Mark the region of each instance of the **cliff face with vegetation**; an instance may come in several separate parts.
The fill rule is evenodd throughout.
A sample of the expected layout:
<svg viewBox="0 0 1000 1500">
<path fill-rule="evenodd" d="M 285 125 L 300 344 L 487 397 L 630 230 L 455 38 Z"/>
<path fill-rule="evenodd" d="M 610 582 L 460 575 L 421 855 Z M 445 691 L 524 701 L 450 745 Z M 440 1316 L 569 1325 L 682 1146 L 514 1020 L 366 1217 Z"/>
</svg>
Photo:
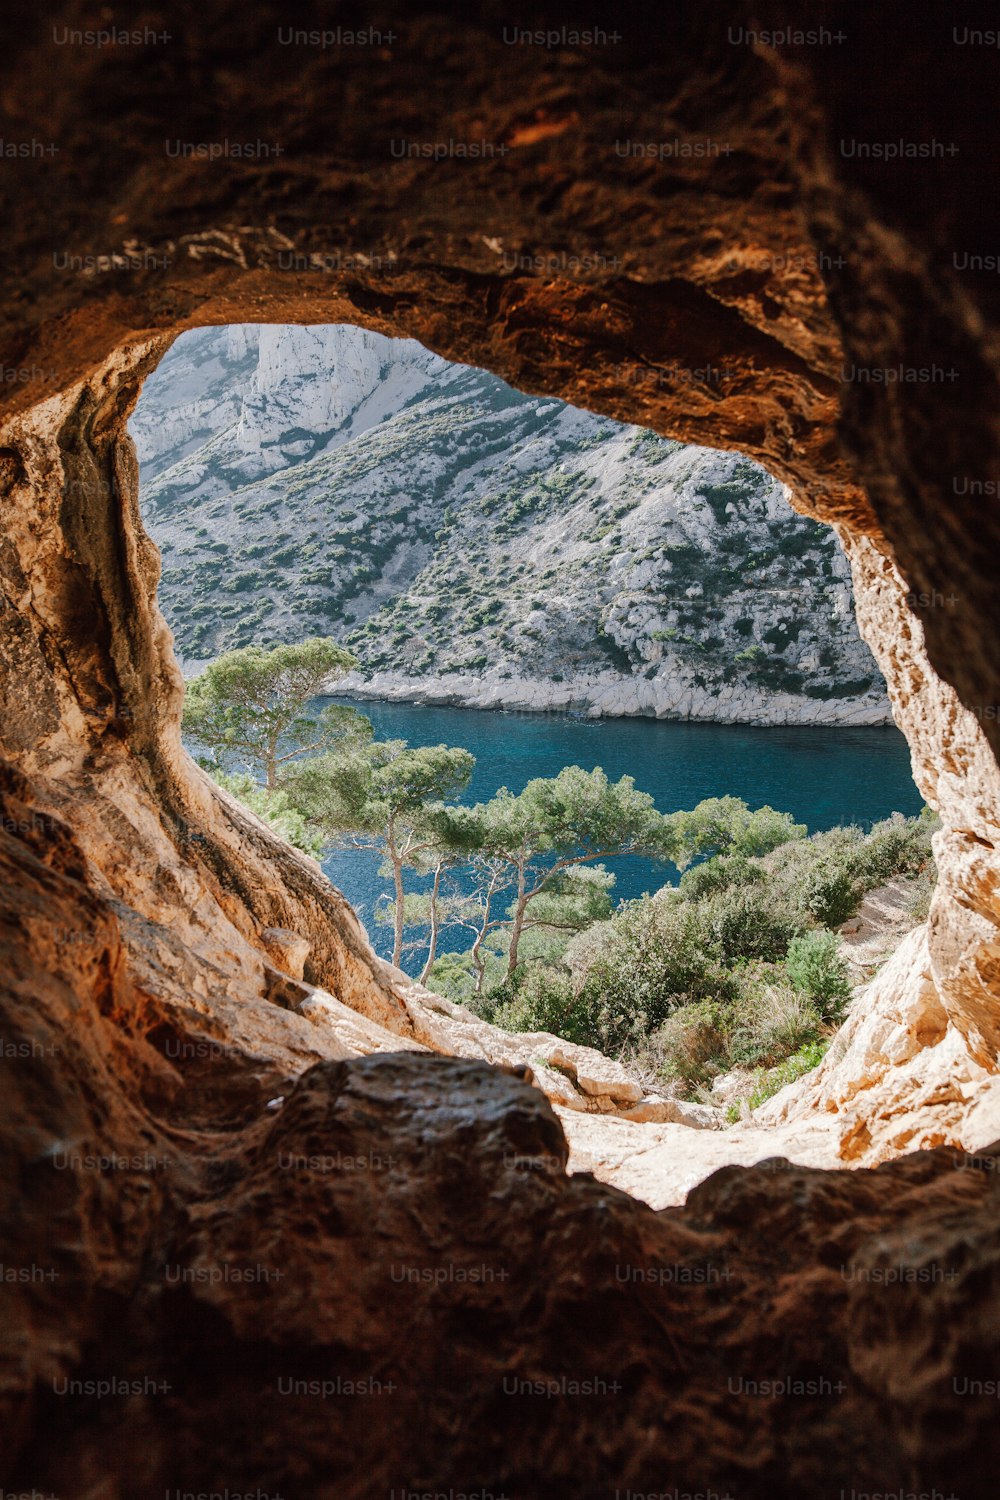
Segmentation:
<svg viewBox="0 0 1000 1500">
<path fill-rule="evenodd" d="M 833 530 L 791 510 L 784 487 L 748 459 L 673 442 L 556 402 L 524 396 L 483 371 L 447 363 L 419 346 L 342 325 L 322 328 L 236 326 L 185 335 L 148 382 L 131 425 L 142 465 L 145 510 L 165 565 L 160 597 L 182 658 L 191 663 L 237 646 L 333 633 L 350 643 L 362 663 L 348 690 L 404 699 L 769 723 L 875 723 L 890 719 L 882 678 L 855 625 L 849 568 Z"/>
</svg>

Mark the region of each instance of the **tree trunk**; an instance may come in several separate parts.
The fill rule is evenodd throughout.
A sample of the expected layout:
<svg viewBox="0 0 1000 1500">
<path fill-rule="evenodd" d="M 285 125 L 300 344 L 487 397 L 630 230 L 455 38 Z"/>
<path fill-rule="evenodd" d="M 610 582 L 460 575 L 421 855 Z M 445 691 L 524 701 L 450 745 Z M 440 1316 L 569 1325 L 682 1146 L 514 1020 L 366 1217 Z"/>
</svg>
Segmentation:
<svg viewBox="0 0 1000 1500">
<path fill-rule="evenodd" d="M 430 903 L 430 931 L 427 957 L 419 978 L 419 983 L 424 984 L 435 959 L 438 936 L 438 902 L 442 869 L 442 865 L 439 861 L 435 868 Z"/>
<path fill-rule="evenodd" d="M 277 778 L 277 738 L 269 741 L 264 750 L 265 782 L 266 788 L 271 791 L 275 790 Z"/>
<path fill-rule="evenodd" d="M 394 966 L 399 967 L 402 953 L 403 937 L 404 900 L 403 867 L 402 860 L 394 844 L 390 842 L 388 849 L 393 869 L 395 896 L 394 927 L 394 936 L 392 962 Z"/>
<path fill-rule="evenodd" d="M 519 943 L 521 935 L 527 902 L 525 865 L 521 863 L 518 867 L 518 876 L 517 897 L 511 931 L 509 950 L 507 973 L 508 978 L 512 977 L 517 967 Z"/>
<path fill-rule="evenodd" d="M 480 949 L 485 936 L 485 930 L 481 929 L 477 935 L 471 952 L 473 964 L 476 971 L 476 975 L 474 987 L 474 993 L 476 997 L 481 996 L 485 975 L 485 961 L 481 957 Z"/>
<path fill-rule="evenodd" d="M 475 997 L 481 996 L 485 975 L 485 961 L 481 956 L 481 948 L 490 925 L 491 907 L 494 891 L 494 881 L 492 877 L 485 899 L 482 922 L 477 934 L 471 951 L 471 955 L 476 974 L 474 989 Z"/>
</svg>

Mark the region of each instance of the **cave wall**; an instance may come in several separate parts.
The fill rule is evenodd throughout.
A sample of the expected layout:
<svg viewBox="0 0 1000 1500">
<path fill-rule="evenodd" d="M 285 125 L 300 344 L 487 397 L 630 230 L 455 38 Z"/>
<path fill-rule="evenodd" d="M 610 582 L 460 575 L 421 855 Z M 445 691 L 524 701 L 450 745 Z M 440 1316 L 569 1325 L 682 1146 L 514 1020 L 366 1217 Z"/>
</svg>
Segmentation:
<svg viewBox="0 0 1000 1500">
<path fill-rule="evenodd" d="M 953 249 L 979 247 L 984 231 L 980 177 L 988 140 L 983 50 L 952 45 L 952 21 L 929 10 L 894 30 L 874 10 L 831 4 L 818 19 L 837 44 L 777 49 L 731 42 L 756 28 L 802 24 L 795 7 L 660 18 L 653 47 L 639 12 L 622 13 L 618 42 L 574 50 L 504 43 L 518 19 L 487 5 L 458 24 L 447 9 L 415 16 L 388 8 L 365 18 L 383 45 L 323 48 L 280 45 L 280 14 L 220 6 L 141 50 L 54 45 L 71 12 L 24 26 L 9 92 L 10 129 L 59 136 L 55 157 L 5 162 L 12 214 L 4 227 L 11 291 L 0 314 L 5 367 L 28 375 L 3 384 L 11 591 L 33 605 L 6 611 L 10 643 L 2 743 L 20 766 L 109 764 L 138 775 L 166 816 L 167 840 L 204 868 L 212 841 L 233 817 L 186 765 L 176 738 L 178 681 L 154 596 L 157 560 L 136 512 L 134 456 L 123 424 L 144 372 L 182 328 L 233 321 L 352 321 L 494 370 L 523 389 L 556 395 L 685 440 L 745 451 L 789 483 L 797 506 L 841 527 L 888 563 L 858 570 L 860 615 L 893 689 L 895 638 L 920 636 L 922 669 L 893 692 L 921 788 L 952 830 L 941 839 L 943 880 L 930 935 L 943 995 L 979 1057 L 996 1056 L 990 990 L 997 785 L 983 739 L 997 745 L 996 630 L 991 628 L 994 506 L 955 488 L 995 471 L 996 421 L 991 379 L 993 287 L 947 266 Z M 315 977 L 344 983 L 318 898 L 299 869 L 285 871 L 308 911 L 289 911 L 258 871 L 237 878 L 232 859 L 219 857 L 231 918 L 249 939 L 263 926 L 302 926 L 317 949 Z M 956 145 L 945 161 L 874 164 L 843 155 L 843 141 L 895 136 Z M 217 161 L 179 155 L 184 143 L 257 142 L 282 154 Z M 889 384 L 843 379 L 846 370 L 901 367 L 955 372 L 955 379 Z M 479 159 L 400 157 L 401 143 L 471 142 L 499 153 Z M 889 568 L 902 579 L 902 615 L 864 597 Z M 948 61 L 922 92 L 917 116 L 911 85 L 919 59 L 940 50 Z M 975 797 L 942 776 L 936 758 L 943 733 L 961 777 L 974 765 Z M 663 160 L 626 154 L 634 143 L 666 143 Z M 100 862 L 122 879 L 112 836 Z M 374 1007 L 383 1021 L 399 1008 L 382 996 Z M 80 271 L 61 269 L 72 255 L 94 258 Z M 897 87 L 877 71 L 892 56 Z M 36 496 L 49 506 L 42 536 Z"/>
<path fill-rule="evenodd" d="M 55 43 L 53 29 L 93 25 L 77 4 L 11 12 L 3 139 L 51 143 L 55 154 L 4 159 L 0 611 L 8 1032 L 25 1059 L 4 1108 L 5 1206 L 20 1224 L 10 1265 L 49 1264 L 54 1230 L 68 1248 L 52 1283 L 15 1287 L 3 1392 L 8 1431 L 0 1477 L 113 1500 L 180 1478 L 197 1488 L 297 1476 L 309 1494 L 363 1494 L 380 1443 L 379 1484 L 485 1477 L 540 1495 L 556 1475 L 586 1494 L 699 1476 L 747 1495 L 835 1492 L 848 1479 L 906 1476 L 979 1495 L 994 1438 L 989 1402 L 961 1400 L 952 1380 L 991 1368 L 996 1208 L 993 1169 L 939 1154 L 844 1178 L 757 1169 L 712 1179 L 681 1212 L 658 1216 L 591 1182 L 507 1172 L 501 1229 L 475 1207 L 493 1193 L 505 1141 L 559 1165 L 559 1128 L 524 1083 L 450 1060 L 327 1061 L 295 1083 L 310 1047 L 264 933 L 289 928 L 310 943 L 306 976 L 408 1042 L 407 1007 L 341 897 L 205 780 L 178 745 L 179 678 L 154 596 L 159 562 L 138 518 L 136 461 L 124 425 L 145 374 L 180 330 L 213 322 L 350 321 L 488 368 L 529 392 L 555 395 L 684 440 L 745 451 L 791 485 L 795 505 L 839 526 L 853 563 L 860 623 L 884 670 L 921 788 L 945 819 L 928 943 L 936 996 L 975 1059 L 992 1067 L 1000 1040 L 997 998 L 997 508 L 959 483 L 997 475 L 995 286 L 952 265 L 953 251 L 988 251 L 994 58 L 953 44 L 945 9 L 911 7 L 904 25 L 879 6 L 773 4 L 657 16 L 619 7 L 620 40 L 589 48 L 505 44 L 504 25 L 567 24 L 480 5 L 469 11 L 379 6 L 362 23 L 396 38 L 366 47 L 281 47 L 277 7 L 149 7 L 132 23 L 171 39 L 108 47 Z M 491 1254 L 504 1234 L 514 1287 L 483 1295 L 452 1283 L 409 1302 L 409 1346 L 451 1361 L 433 1421 L 418 1417 L 430 1367 L 409 1353 L 398 1370 L 406 1394 L 359 1438 L 309 1405 L 265 1433 L 281 1370 L 392 1370 L 397 1327 L 368 1276 L 396 1262 Z M 180 1394 L 136 1406 L 118 1459 L 89 1433 L 94 1408 L 60 1405 L 44 1388 L 56 1373 L 161 1373 Z M 280 1140 L 306 1147 L 340 1129 L 346 1150 L 395 1140 L 402 1166 L 394 1197 L 352 1180 L 328 1197 L 274 1166 Z M 755 1223 L 737 1296 L 681 1298 L 606 1287 L 615 1257 L 730 1256 Z M 504 1370 L 581 1370 L 590 1358 L 630 1373 L 628 1407 L 503 1403 L 496 1391 Z M 152 1263 L 227 1264 L 252 1251 L 290 1278 L 273 1298 L 200 1282 L 169 1298 Z M 160 1152 L 170 1172 L 52 1178 L 43 1164 L 61 1139 Z M 957 1269 L 930 1297 L 844 1282 L 837 1257 L 875 1261 L 891 1236 L 894 1256 Z M 718 1348 L 745 1374 L 827 1374 L 850 1391 L 768 1406 L 723 1390 Z M 875 164 L 843 154 L 846 138 L 954 142 L 943 161 Z M 778 49 L 730 42 L 728 29 L 808 23 L 844 33 L 845 42 Z M 171 1027 L 214 1037 L 216 1070 L 166 1066 L 161 1034 Z M 476 160 L 394 156 L 395 142 L 489 141 L 495 154 Z M 280 144 L 281 155 L 207 160 L 170 153 L 171 142 Z M 925 383 L 845 381 L 843 370 L 936 367 L 957 374 Z M 619 141 L 676 143 L 662 160 L 617 154 Z M 253 1347 L 252 1381 L 213 1396 Z M 455 1415 L 470 1383 L 477 1396 L 464 1426 Z M 310 24 L 363 24 L 333 9 Z M 574 1259 L 584 1238 L 605 1260 Z"/>
</svg>

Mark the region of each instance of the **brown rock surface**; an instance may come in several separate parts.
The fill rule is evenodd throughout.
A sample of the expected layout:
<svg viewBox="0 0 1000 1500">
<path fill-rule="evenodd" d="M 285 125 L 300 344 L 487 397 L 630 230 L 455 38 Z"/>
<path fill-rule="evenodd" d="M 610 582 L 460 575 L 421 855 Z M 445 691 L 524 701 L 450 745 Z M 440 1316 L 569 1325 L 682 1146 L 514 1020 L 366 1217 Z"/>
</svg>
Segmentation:
<svg viewBox="0 0 1000 1500">
<path fill-rule="evenodd" d="M 951 10 L 824 4 L 820 19 L 846 43 L 777 49 L 730 43 L 728 26 L 803 24 L 802 7 L 775 3 L 616 13 L 620 42 L 590 49 L 504 44 L 501 10 L 379 6 L 363 22 L 398 36 L 380 47 L 281 48 L 278 7 L 209 4 L 130 18 L 171 40 L 105 47 L 56 43 L 52 28 L 95 26 L 81 6 L 13 7 L 2 100 L 4 142 L 52 144 L 55 155 L 3 159 L 0 439 L 0 858 L 4 883 L 2 1484 L 91 1500 L 142 1500 L 170 1486 L 351 1498 L 411 1485 L 541 1495 L 728 1486 L 735 1497 L 909 1488 L 990 1495 L 996 1466 L 998 1194 L 994 1155 L 975 1162 L 940 1149 L 854 1172 L 728 1167 L 662 1214 L 562 1165 L 565 1140 L 544 1096 L 502 1068 L 421 1054 L 415 1011 L 337 891 L 192 766 L 179 745 L 180 680 L 155 596 L 159 562 L 138 518 L 136 462 L 124 425 L 145 374 L 181 328 L 233 320 L 347 321 L 413 338 L 514 381 L 686 439 L 744 450 L 791 484 L 796 504 L 843 527 L 863 629 L 882 663 L 922 790 L 942 814 L 940 881 L 925 940 L 880 981 L 877 1024 L 859 1020 L 847 1040 L 860 1071 L 831 1085 L 819 1115 L 853 1112 L 853 1162 L 946 1138 L 983 1144 L 998 1117 L 992 1075 L 1000 1042 L 997 815 L 1000 511 L 957 482 L 996 480 L 996 285 L 954 267 L 953 252 L 993 251 L 995 53 L 953 44 Z M 570 1130 L 599 1167 L 609 1130 L 652 1131 L 676 1173 L 671 1127 L 605 1120 L 575 1110 Z M 943 162 L 863 162 L 843 141 L 950 141 Z M 169 142 L 277 141 L 281 157 L 211 161 L 171 154 Z M 481 161 L 394 156 L 399 141 L 487 140 L 509 149 Z M 392 1379 L 392 1395 L 282 1396 L 279 1380 Z M 604 1395 L 505 1396 L 508 1378 L 618 1381 Z M 396 1266 L 505 1268 L 509 1279 L 392 1281 Z M 894 384 L 840 378 L 842 369 L 953 368 L 955 377 Z M 60 1396 L 62 1378 L 139 1380 L 134 1396 Z M 618 140 L 721 147 L 654 161 L 615 153 Z M 741 1380 L 813 1380 L 812 1394 L 752 1395 Z M 304 966 L 277 960 L 271 929 L 298 936 Z M 62 256 L 130 256 L 142 263 L 62 267 Z M 314 254 L 327 269 L 284 269 L 282 258 Z M 636 1265 L 665 1274 L 621 1281 L 615 1267 Z M 408 1051 L 351 1061 L 392 1038 Z M 283 1169 L 284 1156 L 319 1157 L 321 1168 Z M 221 1278 L 249 1262 L 265 1279 Z M 721 1136 L 686 1131 L 707 1152 Z"/>
<path fill-rule="evenodd" d="M 188 1084 L 148 1042 L 149 1002 L 130 982 L 113 907 L 88 893 L 71 838 L 48 827 L 46 858 L 5 833 L 2 855 L 18 897 L 11 921 L 33 938 L 6 1013 L 5 1060 L 15 1077 L 2 1099 L 8 1175 L 22 1190 L 5 1201 L 6 1267 L 39 1271 L 46 1280 L 4 1286 L 4 1485 L 15 1491 L 138 1498 L 175 1489 L 362 1497 L 403 1488 L 481 1489 L 539 1496 L 565 1486 L 586 1495 L 698 1484 L 753 1497 L 785 1492 L 786 1477 L 816 1496 L 881 1476 L 978 1495 L 994 1404 L 964 1394 L 989 1365 L 996 1291 L 997 1159 L 927 1153 L 863 1174 L 816 1172 L 782 1163 L 719 1172 L 690 1195 L 686 1209 L 659 1213 L 587 1177 L 567 1178 L 561 1128 L 538 1090 L 482 1063 L 407 1054 L 315 1065 L 269 1109 L 270 1080 L 221 1063 L 209 1091 L 215 1116 L 184 1109 Z M 74 940 L 55 977 L 46 979 L 53 915 Z M 890 1345 L 906 1357 L 905 1374 L 887 1357 Z"/>
</svg>

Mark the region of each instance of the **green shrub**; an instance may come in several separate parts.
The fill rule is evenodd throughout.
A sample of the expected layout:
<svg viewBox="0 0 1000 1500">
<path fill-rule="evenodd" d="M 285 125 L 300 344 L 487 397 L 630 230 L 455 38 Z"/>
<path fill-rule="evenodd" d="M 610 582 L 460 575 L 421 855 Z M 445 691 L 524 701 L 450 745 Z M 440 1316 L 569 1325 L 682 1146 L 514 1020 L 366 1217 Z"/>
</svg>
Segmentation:
<svg viewBox="0 0 1000 1500">
<path fill-rule="evenodd" d="M 691 1093 L 736 1067 L 757 1069 L 761 1100 L 820 1059 L 832 1024 L 839 1022 L 850 993 L 848 972 L 834 931 L 856 910 L 866 891 L 900 873 L 910 876 L 921 900 L 934 875 L 929 843 L 934 820 L 892 818 L 866 834 L 857 827 L 837 828 L 809 838 L 788 816 L 767 808 L 752 812 L 737 798 L 715 798 L 677 816 L 679 833 L 689 849 L 700 849 L 711 856 L 684 872 L 677 886 L 633 902 L 558 943 L 527 934 L 517 974 L 506 980 L 502 955 L 488 958 L 486 994 L 470 1003 L 483 1017 L 514 1031 L 544 1030 L 631 1060 Z M 445 988 L 444 959 L 432 982 Z"/>
<path fill-rule="evenodd" d="M 495 992 L 491 1018 L 494 1024 L 508 1031 L 550 1032 L 569 1040 L 588 1044 L 589 1019 L 581 1009 L 579 997 L 575 992 L 570 975 L 563 969 L 541 964 L 529 965 L 516 992 L 496 1003 L 496 994 L 503 994 L 505 987 Z"/>
<path fill-rule="evenodd" d="M 907 819 L 897 814 L 873 827 L 858 854 L 856 870 L 868 890 L 883 884 L 899 874 L 915 874 L 920 872 L 932 857 L 930 839 L 935 827 L 939 826 L 937 818 L 927 810 L 918 819 Z"/>
<path fill-rule="evenodd" d="M 603 927 L 602 940 L 580 987 L 580 1017 L 586 1016 L 592 1028 L 591 1045 L 616 1051 L 627 1043 L 637 1043 L 685 1002 L 729 996 L 733 985 L 701 906 L 670 894 L 629 904 Z"/>
<path fill-rule="evenodd" d="M 738 975 L 738 994 L 731 1007 L 727 1040 L 728 1066 L 773 1066 L 807 1043 L 820 1040 L 822 1023 L 819 1013 L 811 1001 L 790 984 L 783 965 L 754 964 L 745 966 Z"/>
<path fill-rule="evenodd" d="M 708 1085 L 727 1065 L 727 1021 L 724 1007 L 715 1001 L 704 1000 L 682 1006 L 673 1013 L 650 1038 L 649 1050 L 658 1058 L 658 1070 L 664 1079 L 681 1084 L 686 1092 Z"/>
<path fill-rule="evenodd" d="M 841 954 L 837 936 L 830 930 L 813 930 L 795 937 L 789 945 L 786 960 L 786 968 L 792 984 L 812 1000 L 822 1020 L 835 1021 L 840 1019 L 851 994 L 848 966 Z"/>
<path fill-rule="evenodd" d="M 493 990 L 485 1016 L 508 1029 L 543 1029 L 614 1055 L 626 1047 L 642 1047 L 648 1034 L 680 1006 L 693 1001 L 727 997 L 733 988 L 697 906 L 674 899 L 641 900 L 622 908 L 612 921 L 599 922 L 572 940 L 560 965 L 528 964 L 512 992 L 503 987 Z"/>
<path fill-rule="evenodd" d="M 202 764 L 216 782 L 249 808 L 279 836 L 295 847 L 317 859 L 324 853 L 325 843 L 320 834 L 308 825 L 303 816 L 292 807 L 286 793 L 281 790 L 269 791 L 256 783 L 247 773 L 226 774 L 203 759 Z"/>
<path fill-rule="evenodd" d="M 791 819 L 768 808 L 752 813 L 735 799 L 712 799 L 681 818 L 689 843 L 724 849 L 683 874 L 678 886 L 631 904 L 572 939 L 559 967 L 546 976 L 547 991 L 531 991 L 532 1014 L 544 1015 L 547 1028 L 610 1052 L 667 1048 L 667 1074 L 694 1087 L 713 1072 L 737 1066 L 773 1065 L 821 1036 L 823 1026 L 839 1019 L 850 993 L 848 972 L 830 928 L 838 927 L 856 910 L 870 882 L 903 865 L 913 867 L 926 857 L 927 820 L 891 820 L 867 836 L 858 828 L 835 829 L 805 840 Z"/>
<path fill-rule="evenodd" d="M 704 999 L 679 1006 L 632 1054 L 635 1062 L 654 1071 L 689 1095 L 709 1085 L 715 1077 L 739 1067 L 761 1070 L 780 1064 L 790 1055 L 823 1041 L 823 1022 L 813 1003 L 790 984 L 783 964 L 753 963 L 741 965 L 733 972 L 730 992 L 715 999 Z"/>
<path fill-rule="evenodd" d="M 744 960 L 777 961 L 784 957 L 793 938 L 805 928 L 806 920 L 801 912 L 765 883 L 723 889 L 698 904 L 704 927 L 724 965 L 730 966 Z"/>
<path fill-rule="evenodd" d="M 865 886 L 848 870 L 829 862 L 818 865 L 808 875 L 802 894 L 802 903 L 817 921 L 827 928 L 839 928 L 855 914 L 865 894 Z"/>
<path fill-rule="evenodd" d="M 822 1060 L 829 1046 L 829 1040 L 810 1041 L 772 1069 L 756 1071 L 753 1089 L 747 1100 L 750 1110 L 754 1109 L 768 1100 L 788 1084 L 796 1081 L 815 1069 Z M 729 1123 L 736 1123 L 740 1117 L 740 1103 L 733 1103 L 727 1109 L 726 1116 Z"/>
<path fill-rule="evenodd" d="M 822 926 L 838 928 L 856 913 L 866 893 L 898 875 L 919 872 L 932 862 L 930 839 L 938 820 L 926 810 L 917 819 L 905 819 L 898 815 L 875 826 L 868 835 L 856 827 L 838 827 L 796 844 L 790 842 L 780 847 L 764 862 L 791 899 Z"/>
<path fill-rule="evenodd" d="M 737 886 L 746 886 L 767 881 L 767 874 L 760 865 L 743 855 L 719 855 L 704 861 L 685 872 L 679 881 L 679 890 L 686 899 L 696 901 Z"/>
<path fill-rule="evenodd" d="M 473 980 L 471 972 L 471 953 L 462 954 L 454 953 L 444 953 L 436 959 L 425 982 L 428 988 L 435 993 L 452 999 L 459 1003 L 467 1004 L 473 999 Z"/>
</svg>

